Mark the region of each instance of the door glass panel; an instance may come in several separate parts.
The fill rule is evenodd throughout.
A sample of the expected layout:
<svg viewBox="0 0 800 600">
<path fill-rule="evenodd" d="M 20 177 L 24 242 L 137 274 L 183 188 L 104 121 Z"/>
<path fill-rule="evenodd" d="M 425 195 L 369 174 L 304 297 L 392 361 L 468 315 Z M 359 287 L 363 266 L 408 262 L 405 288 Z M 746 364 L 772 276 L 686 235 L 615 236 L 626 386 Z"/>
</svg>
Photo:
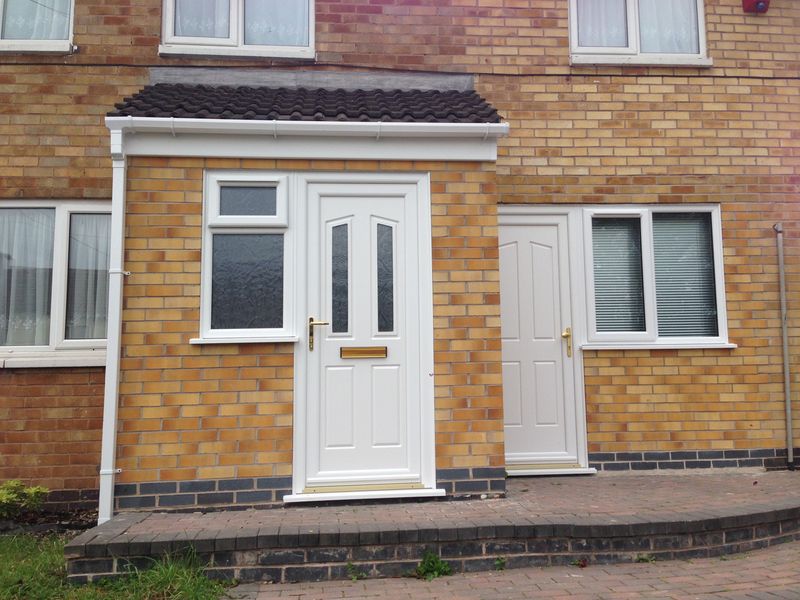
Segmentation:
<svg viewBox="0 0 800 600">
<path fill-rule="evenodd" d="M 220 216 L 276 216 L 276 187 L 268 187 L 222 186 L 220 190 Z"/>
<path fill-rule="evenodd" d="M 382 224 L 377 224 L 377 295 L 378 317 L 378 332 L 394 332 L 394 268 L 393 227 Z"/>
<path fill-rule="evenodd" d="M 349 298 L 348 227 L 347 223 L 332 227 L 331 234 L 331 267 L 332 333 L 346 333 L 349 329 Z"/>
<path fill-rule="evenodd" d="M 215 234 L 212 243 L 212 276 L 211 329 L 266 329 L 283 327 L 283 278 L 284 244 L 283 234 Z"/>
</svg>

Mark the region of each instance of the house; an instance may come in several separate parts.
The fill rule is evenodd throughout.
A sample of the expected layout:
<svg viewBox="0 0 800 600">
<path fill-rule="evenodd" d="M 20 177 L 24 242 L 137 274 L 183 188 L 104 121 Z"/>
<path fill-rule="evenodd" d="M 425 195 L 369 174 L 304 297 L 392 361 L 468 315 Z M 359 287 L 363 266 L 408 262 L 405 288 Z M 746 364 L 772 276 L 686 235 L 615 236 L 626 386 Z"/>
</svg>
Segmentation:
<svg viewBox="0 0 800 600">
<path fill-rule="evenodd" d="M 783 465 L 796 442 L 786 401 L 775 225 L 783 222 L 789 308 L 789 384 L 796 384 L 798 273 L 798 98 L 800 7 L 789 0 L 773 0 L 766 14 L 744 12 L 740 0 L 629 0 L 374 1 L 124 0 L 53 0 L 45 6 L 6 0 L 0 20 L 0 369 L 0 479 L 20 478 L 52 488 L 54 502 L 100 504 L 101 522 L 115 511 L 333 500 L 503 494 L 506 475 Z"/>
</svg>

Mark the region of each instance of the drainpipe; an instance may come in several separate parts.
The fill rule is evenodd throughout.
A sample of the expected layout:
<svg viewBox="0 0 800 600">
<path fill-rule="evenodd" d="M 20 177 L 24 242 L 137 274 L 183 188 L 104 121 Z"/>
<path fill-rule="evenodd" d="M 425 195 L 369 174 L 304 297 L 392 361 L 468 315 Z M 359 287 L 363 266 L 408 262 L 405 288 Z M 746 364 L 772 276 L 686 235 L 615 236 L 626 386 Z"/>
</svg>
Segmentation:
<svg viewBox="0 0 800 600">
<path fill-rule="evenodd" d="M 126 160 L 122 150 L 122 131 L 111 131 L 112 173 L 112 207 L 110 241 L 109 291 L 107 326 L 107 353 L 105 375 L 102 436 L 100 471 L 99 510 L 98 525 L 112 519 L 114 511 L 114 486 L 115 474 L 119 472 L 115 464 L 119 382 L 121 321 L 124 255 L 124 235 Z"/>
<path fill-rule="evenodd" d="M 786 294 L 783 231 L 782 223 L 778 223 L 773 226 L 777 234 L 777 245 L 779 268 L 780 298 L 782 331 L 783 363 L 785 408 L 787 451 L 787 463 L 789 470 L 795 470 L 793 446 L 792 403 L 791 391 L 788 334 L 787 301 Z"/>
</svg>

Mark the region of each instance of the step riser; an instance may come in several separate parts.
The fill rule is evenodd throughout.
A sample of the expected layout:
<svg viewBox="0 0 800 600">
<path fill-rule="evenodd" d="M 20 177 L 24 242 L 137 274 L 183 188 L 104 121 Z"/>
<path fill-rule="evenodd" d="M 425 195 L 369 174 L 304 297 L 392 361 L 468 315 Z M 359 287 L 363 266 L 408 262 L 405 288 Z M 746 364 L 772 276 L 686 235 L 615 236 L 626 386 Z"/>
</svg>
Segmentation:
<svg viewBox="0 0 800 600">
<path fill-rule="evenodd" d="M 800 510 L 782 511 L 781 518 L 773 520 L 744 517 L 737 527 L 714 529 L 719 520 L 638 525 L 566 526 L 582 535 L 542 537 L 534 534 L 534 526 L 517 526 L 513 533 L 498 535 L 504 526 L 499 526 L 494 537 L 465 536 L 476 529 L 439 530 L 437 536 L 447 532 L 452 539 L 424 540 L 425 531 L 397 532 L 397 539 L 417 537 L 416 541 L 376 544 L 357 544 L 358 533 L 349 545 L 340 538 L 337 545 L 280 545 L 291 540 L 259 540 L 258 536 L 161 542 L 157 540 L 117 548 L 99 545 L 87 546 L 81 556 L 68 557 L 69 580 L 80 582 L 117 576 L 133 566 L 140 569 L 152 565 L 152 557 L 192 548 L 213 578 L 238 580 L 242 582 L 263 581 L 283 582 L 345 580 L 353 577 L 354 572 L 371 577 L 396 577 L 412 572 L 426 551 L 431 551 L 449 563 L 455 573 L 497 570 L 501 558 L 505 568 L 566 565 L 579 563 L 596 564 L 627 563 L 639 560 L 667 560 L 712 557 L 737 553 L 800 539 Z M 649 534 L 625 535 L 633 529 L 646 527 L 650 530 Z"/>
</svg>

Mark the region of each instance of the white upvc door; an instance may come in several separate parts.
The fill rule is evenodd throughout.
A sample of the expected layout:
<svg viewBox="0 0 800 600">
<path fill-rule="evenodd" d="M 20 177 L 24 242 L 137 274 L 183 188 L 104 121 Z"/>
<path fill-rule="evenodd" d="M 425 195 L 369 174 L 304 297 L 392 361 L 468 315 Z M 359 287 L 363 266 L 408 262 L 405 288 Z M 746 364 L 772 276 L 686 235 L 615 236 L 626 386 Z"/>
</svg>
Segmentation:
<svg viewBox="0 0 800 600">
<path fill-rule="evenodd" d="M 572 263 L 581 255 L 570 241 L 570 212 L 530 214 L 531 208 L 515 207 L 501 211 L 499 237 L 500 257 L 502 353 L 506 462 L 509 475 L 594 472 L 588 468 L 585 414 L 583 403 L 581 361 L 575 345 L 578 320 L 574 314 L 571 277 L 577 269 Z"/>
<path fill-rule="evenodd" d="M 420 192 L 420 184 L 385 181 L 312 181 L 307 184 L 307 305 L 297 385 L 303 389 L 297 396 L 304 409 L 294 414 L 304 421 L 298 424 L 301 435 L 294 438 L 303 448 L 295 448 L 295 492 L 289 501 L 362 497 L 435 495 L 433 443 L 432 314 L 429 205 Z"/>
</svg>

